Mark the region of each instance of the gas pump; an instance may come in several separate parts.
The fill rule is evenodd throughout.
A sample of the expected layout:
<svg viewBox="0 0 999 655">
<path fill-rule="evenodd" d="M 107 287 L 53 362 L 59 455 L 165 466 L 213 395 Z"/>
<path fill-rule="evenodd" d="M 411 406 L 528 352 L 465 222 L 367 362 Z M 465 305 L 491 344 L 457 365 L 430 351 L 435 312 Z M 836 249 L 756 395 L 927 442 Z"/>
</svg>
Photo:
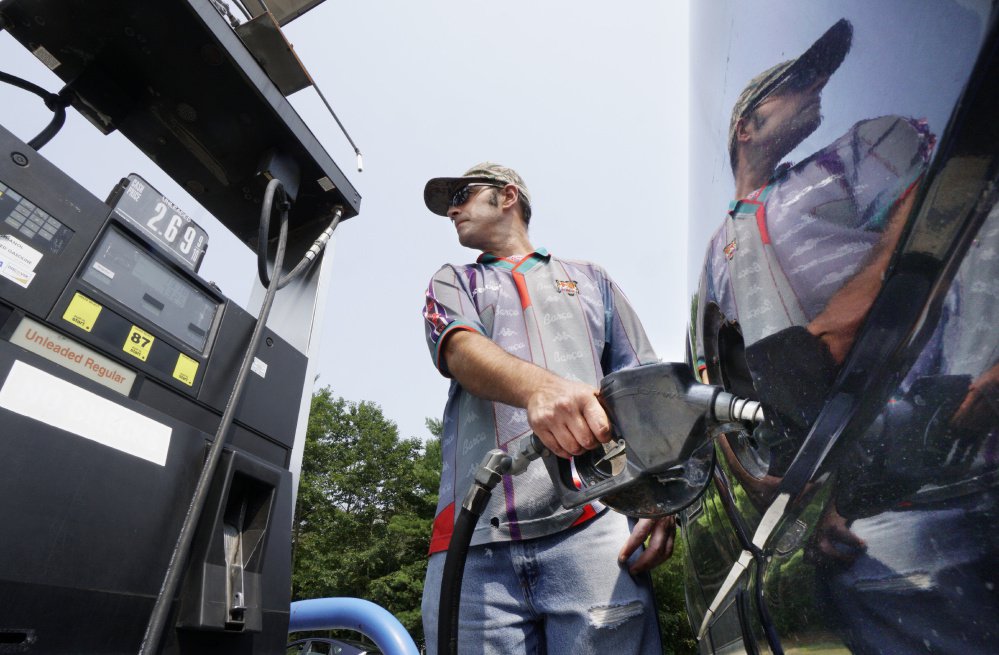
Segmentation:
<svg viewBox="0 0 999 655">
<path fill-rule="evenodd" d="M 321 318 L 331 268 L 319 255 L 339 221 L 358 214 L 360 196 L 287 102 L 259 47 L 233 29 L 210 3 L 97 2 L 68 4 L 13 0 L 0 4 L 0 25 L 64 81 L 57 109 L 73 106 L 103 132 L 121 131 L 238 237 L 261 252 L 253 301 L 262 307 L 256 318 L 197 274 L 210 242 L 209 234 L 140 174 L 130 173 L 101 200 L 38 152 L 62 122 L 29 144 L 0 126 L 0 514 L 5 530 L 0 545 L 0 652 L 11 646 L 19 652 L 282 653 L 288 632 L 291 576 L 290 531 L 316 352 L 312 335 Z M 273 236 L 268 224 L 273 213 L 282 219 Z"/>
</svg>

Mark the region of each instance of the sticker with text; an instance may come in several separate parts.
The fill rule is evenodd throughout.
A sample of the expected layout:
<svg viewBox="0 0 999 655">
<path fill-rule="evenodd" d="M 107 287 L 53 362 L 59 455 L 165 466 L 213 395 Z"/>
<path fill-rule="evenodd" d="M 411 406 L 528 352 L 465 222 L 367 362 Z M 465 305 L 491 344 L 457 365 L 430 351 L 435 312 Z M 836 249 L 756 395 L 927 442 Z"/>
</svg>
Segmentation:
<svg viewBox="0 0 999 655">
<path fill-rule="evenodd" d="M 196 376 L 200 363 L 182 353 L 180 353 L 173 373 L 173 377 L 188 386 L 192 386 Z"/>
<path fill-rule="evenodd" d="M 151 334 L 133 325 L 123 346 L 123 350 L 127 353 L 143 361 L 147 360 L 150 350 L 155 339 Z"/>
<path fill-rule="evenodd" d="M 91 332 L 102 309 L 101 305 L 80 293 L 76 293 L 67 308 L 63 315 L 63 319 L 73 324 L 87 332 Z"/>
</svg>

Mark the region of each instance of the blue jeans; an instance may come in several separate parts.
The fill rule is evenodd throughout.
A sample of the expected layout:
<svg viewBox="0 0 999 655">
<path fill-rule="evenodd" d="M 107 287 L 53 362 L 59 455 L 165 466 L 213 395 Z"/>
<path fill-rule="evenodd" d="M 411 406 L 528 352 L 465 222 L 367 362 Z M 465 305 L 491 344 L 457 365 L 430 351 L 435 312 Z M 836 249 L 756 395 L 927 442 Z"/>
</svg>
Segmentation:
<svg viewBox="0 0 999 655">
<path fill-rule="evenodd" d="M 582 525 L 554 535 L 525 541 L 488 544 L 470 548 L 463 575 L 458 642 L 459 655 L 593 655 L 611 653 L 615 655 L 662 654 L 650 575 L 631 576 L 615 559 L 630 531 L 627 518 L 610 510 Z M 446 553 L 440 552 L 430 557 L 423 595 L 422 614 L 429 655 L 437 654 L 439 592 Z"/>
</svg>

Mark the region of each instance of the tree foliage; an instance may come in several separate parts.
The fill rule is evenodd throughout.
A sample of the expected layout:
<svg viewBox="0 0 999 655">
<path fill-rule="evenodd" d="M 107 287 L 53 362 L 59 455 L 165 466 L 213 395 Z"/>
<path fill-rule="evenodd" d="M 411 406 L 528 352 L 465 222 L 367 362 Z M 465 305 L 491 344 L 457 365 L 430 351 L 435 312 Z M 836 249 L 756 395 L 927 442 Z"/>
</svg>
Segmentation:
<svg viewBox="0 0 999 655">
<path fill-rule="evenodd" d="M 431 439 L 425 445 L 418 439 L 399 439 L 397 425 L 385 418 L 378 405 L 368 402 L 354 403 L 334 396 L 328 387 L 313 395 L 294 524 L 293 598 L 298 599 L 326 597 L 358 597 L 377 603 L 397 617 L 419 644 L 423 640 L 420 607 L 430 531 L 436 505 L 440 466 L 439 440 Z"/>
<path fill-rule="evenodd" d="M 685 545 L 678 531 L 673 556 L 666 562 L 653 570 L 652 576 L 657 605 L 660 631 L 664 654 L 679 655 L 693 655 L 697 653 L 697 644 L 687 616 L 685 603 L 683 562 Z"/>
</svg>

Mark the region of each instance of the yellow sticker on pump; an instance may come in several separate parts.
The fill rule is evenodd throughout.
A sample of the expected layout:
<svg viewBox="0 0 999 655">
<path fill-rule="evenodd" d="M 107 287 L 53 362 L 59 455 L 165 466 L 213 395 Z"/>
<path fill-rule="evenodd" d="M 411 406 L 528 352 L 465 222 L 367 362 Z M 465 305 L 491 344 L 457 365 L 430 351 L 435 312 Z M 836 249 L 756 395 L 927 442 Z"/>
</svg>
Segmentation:
<svg viewBox="0 0 999 655">
<path fill-rule="evenodd" d="M 130 330 L 123 347 L 123 351 L 143 361 L 146 361 L 150 350 L 155 339 L 153 335 L 133 325 Z"/>
<path fill-rule="evenodd" d="M 188 386 L 192 386 L 199 367 L 199 362 L 181 353 L 178 358 L 173 374 L 174 378 L 180 381 Z"/>
<path fill-rule="evenodd" d="M 76 292 L 63 315 L 63 319 L 73 324 L 87 332 L 91 332 L 96 321 L 102 309 L 101 305 L 80 293 Z"/>
</svg>

